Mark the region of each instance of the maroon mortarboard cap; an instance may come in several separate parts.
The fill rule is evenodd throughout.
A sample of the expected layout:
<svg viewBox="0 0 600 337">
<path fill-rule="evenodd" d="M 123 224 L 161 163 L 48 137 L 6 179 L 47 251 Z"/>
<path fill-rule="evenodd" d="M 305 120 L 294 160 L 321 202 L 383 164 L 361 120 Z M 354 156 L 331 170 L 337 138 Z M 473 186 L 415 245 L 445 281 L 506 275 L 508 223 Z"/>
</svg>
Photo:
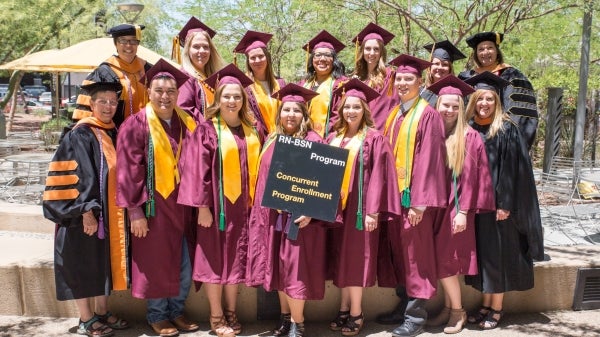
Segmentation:
<svg viewBox="0 0 600 337">
<path fill-rule="evenodd" d="M 325 30 L 323 30 L 318 34 L 306 44 L 302 48 L 309 52 L 313 51 L 316 48 L 328 48 L 334 50 L 338 53 L 345 48 L 344 44 L 332 35 Z"/>
<path fill-rule="evenodd" d="M 357 36 L 352 39 L 353 44 L 357 42 L 360 44 L 364 42 L 362 41 L 374 39 L 380 41 L 385 45 L 391 41 L 395 36 L 395 35 L 381 27 L 373 23 L 369 23 L 361 32 L 359 32 Z"/>
<path fill-rule="evenodd" d="M 288 102 L 305 103 L 309 101 L 320 94 L 316 92 L 293 83 L 288 83 L 278 91 L 272 94 L 271 97 L 275 98 L 283 102 Z"/>
<path fill-rule="evenodd" d="M 428 50 L 431 54 L 431 59 L 436 58 L 447 61 L 454 62 L 454 61 L 466 58 L 466 57 L 457 47 L 447 40 L 444 40 L 423 46 L 424 49 Z"/>
<path fill-rule="evenodd" d="M 155 78 L 158 76 L 165 76 L 174 79 L 178 88 L 182 85 L 188 80 L 189 80 L 189 76 L 184 73 L 172 65 L 167 61 L 161 58 L 157 63 L 148 70 L 140 80 L 141 83 L 148 84 Z"/>
<path fill-rule="evenodd" d="M 352 79 L 348 81 L 335 90 L 333 94 L 340 97 L 346 96 L 356 97 L 361 99 L 367 103 L 380 96 L 380 95 L 377 91 L 373 89 L 363 82 L 356 78 L 352 78 Z"/>
<path fill-rule="evenodd" d="M 500 44 L 503 40 L 504 33 L 494 32 L 480 32 L 466 39 L 467 44 L 473 49 L 476 49 L 478 44 L 484 41 L 489 41 L 493 42 L 497 45 L 501 45 Z"/>
<path fill-rule="evenodd" d="M 423 70 L 432 65 L 432 63 L 406 54 L 402 54 L 389 62 L 392 65 L 397 67 L 396 72 L 399 73 L 413 73 L 420 76 Z"/>
<path fill-rule="evenodd" d="M 187 38 L 190 34 L 201 31 L 205 31 L 209 35 L 211 39 L 216 35 L 216 32 L 196 18 L 197 17 L 192 16 L 189 20 L 184 26 L 178 34 L 179 38 L 181 47 L 184 45 Z"/>
<path fill-rule="evenodd" d="M 247 54 L 251 50 L 258 48 L 266 48 L 267 44 L 271 39 L 273 35 L 272 34 L 254 31 L 247 31 L 233 51 L 236 53 L 242 53 Z"/>
<path fill-rule="evenodd" d="M 476 91 L 469 85 L 454 75 L 450 74 L 439 80 L 427 88 L 430 91 L 440 96 L 445 95 L 458 95 L 464 97 Z"/>
<path fill-rule="evenodd" d="M 247 76 L 232 63 L 215 73 L 205 80 L 205 83 L 214 89 L 223 85 L 228 84 L 236 84 L 240 85 L 245 88 L 254 82 Z"/>
<path fill-rule="evenodd" d="M 511 83 L 502 78 L 488 71 L 482 73 L 465 80 L 466 83 L 472 85 L 476 89 L 493 90 L 499 93 L 502 89 Z"/>
</svg>

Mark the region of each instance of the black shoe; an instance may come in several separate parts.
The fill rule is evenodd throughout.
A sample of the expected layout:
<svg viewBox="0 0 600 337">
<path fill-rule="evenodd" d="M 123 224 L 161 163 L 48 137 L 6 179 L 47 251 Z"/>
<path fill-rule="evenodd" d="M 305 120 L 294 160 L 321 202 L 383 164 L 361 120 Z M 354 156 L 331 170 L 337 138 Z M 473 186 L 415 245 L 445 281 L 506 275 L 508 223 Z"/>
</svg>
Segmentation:
<svg viewBox="0 0 600 337">
<path fill-rule="evenodd" d="M 293 322 L 292 321 L 288 337 L 304 337 L 305 329 L 304 323 L 298 323 Z"/>
<path fill-rule="evenodd" d="M 283 336 L 287 336 L 290 330 L 291 324 L 291 314 L 287 313 L 289 314 L 281 314 L 280 317 L 280 321 L 277 328 L 272 331 L 272 336 L 277 337 Z"/>
<path fill-rule="evenodd" d="M 404 321 L 404 323 L 403 324 L 392 331 L 392 335 L 395 337 L 413 337 L 418 335 L 424 332 L 423 326 L 422 325 L 418 325 L 409 321 Z"/>
</svg>

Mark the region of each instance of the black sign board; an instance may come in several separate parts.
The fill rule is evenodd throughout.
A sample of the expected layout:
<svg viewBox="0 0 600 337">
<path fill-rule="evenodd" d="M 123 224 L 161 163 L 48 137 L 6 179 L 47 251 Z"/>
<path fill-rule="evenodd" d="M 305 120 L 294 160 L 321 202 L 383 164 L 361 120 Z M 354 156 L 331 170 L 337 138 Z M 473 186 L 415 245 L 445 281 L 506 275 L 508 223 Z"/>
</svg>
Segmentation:
<svg viewBox="0 0 600 337">
<path fill-rule="evenodd" d="M 339 202 L 342 181 L 348 157 L 348 150 L 323 144 L 283 135 L 278 135 L 276 141 L 261 206 L 283 210 L 292 213 L 294 217 L 303 215 L 322 220 L 331 222 L 335 220 L 336 212 Z"/>
</svg>

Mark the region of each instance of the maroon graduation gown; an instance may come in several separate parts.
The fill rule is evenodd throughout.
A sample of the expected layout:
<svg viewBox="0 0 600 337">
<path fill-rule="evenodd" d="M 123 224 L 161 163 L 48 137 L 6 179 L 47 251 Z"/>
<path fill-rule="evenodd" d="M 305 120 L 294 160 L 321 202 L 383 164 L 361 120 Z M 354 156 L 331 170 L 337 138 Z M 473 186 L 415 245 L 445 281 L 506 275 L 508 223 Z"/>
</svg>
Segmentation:
<svg viewBox="0 0 600 337">
<path fill-rule="evenodd" d="M 466 150 L 462 173 L 456 178 L 456 190 L 453 181 L 452 172 L 448 169 L 449 194 L 448 205 L 444 212 L 438 213 L 444 218 L 436 223 L 440 227 L 435 228 L 435 250 L 438 278 L 444 278 L 456 275 L 474 275 L 478 273 L 475 237 L 475 213 L 495 212 L 495 202 L 494 193 L 485 146 L 478 132 L 469 127 L 465 136 Z M 459 210 L 468 210 L 466 230 L 456 234 L 452 234 L 452 223 L 457 211 L 455 197 L 458 197 Z"/>
<path fill-rule="evenodd" d="M 148 218 L 149 231 L 146 237 L 142 238 L 131 236 L 132 258 L 132 296 L 139 298 L 164 298 L 177 296 L 179 292 L 182 240 L 186 238 L 191 255 L 194 240 L 192 223 L 191 208 L 180 205 L 176 202 L 180 186 L 176 184 L 173 192 L 165 200 L 158 192 L 154 190 L 155 206 L 155 216 Z M 144 209 L 148 196 L 146 185 L 147 181 L 149 128 L 146 117 L 146 109 L 141 111 L 129 117 L 122 125 L 119 131 L 117 146 L 117 173 L 118 177 L 117 198 L 117 204 L 122 207 L 132 208 L 137 207 Z M 167 134 L 173 151 L 177 154 L 178 142 L 190 135 L 175 113 L 171 121 L 171 127 L 161 119 L 161 123 Z"/>
<path fill-rule="evenodd" d="M 189 76 L 189 80 L 179 87 L 179 91 L 177 103 L 178 106 L 193 116 L 196 121 L 201 122 L 205 119 L 203 118 L 204 112 L 204 107 L 206 103 L 204 88 L 198 81 L 196 77 L 181 69 L 185 73 Z"/>
<path fill-rule="evenodd" d="M 197 128 L 185 144 L 182 163 L 180 191 L 178 200 L 180 204 L 196 207 L 210 207 L 213 217 L 213 222 L 210 227 L 196 226 L 197 232 L 196 241 L 195 258 L 192 277 L 196 281 L 218 284 L 237 284 L 245 282 L 248 220 L 250 204 L 246 141 L 244 136 L 243 127 L 231 129 L 238 148 L 241 172 L 242 193 L 233 204 L 224 195 L 225 231 L 219 231 L 219 174 L 220 156 L 218 150 L 218 144 L 217 133 L 211 120 L 205 120 Z"/>
<path fill-rule="evenodd" d="M 342 213 L 338 219 L 343 219 L 343 223 L 330 229 L 328 235 L 328 256 L 329 270 L 335 285 L 340 288 L 349 286 L 370 287 L 375 285 L 377 274 L 377 264 L 380 236 L 387 235 L 378 228 L 373 231 L 360 230 L 356 228 L 358 203 L 358 190 L 360 163 L 358 151 L 352 169 L 346 208 L 338 211 Z M 361 207 L 363 215 L 363 227 L 367 214 L 379 213 L 379 219 L 388 220 L 401 213 L 400 198 L 398 191 L 395 161 L 390 144 L 380 132 L 374 129 L 368 129 L 363 145 L 363 198 Z M 332 133 L 328 139 L 329 144 L 336 136 Z"/>
<path fill-rule="evenodd" d="M 389 67 L 386 70 L 386 75 L 382 88 L 375 88 L 381 95 L 369 102 L 369 108 L 371 112 L 371 115 L 375 124 L 375 128 L 382 133 L 384 132 L 385 124 L 388 117 L 393 108 L 399 104 L 400 102 L 396 89 L 394 85 L 396 71 Z M 368 80 L 364 82 L 368 84 Z"/>
<path fill-rule="evenodd" d="M 280 213 L 276 210 L 261 206 L 261 201 L 263 196 L 274 148 L 272 143 L 264 152 L 261 159 L 256 190 L 256 196 L 250 219 L 247 274 L 247 285 L 252 286 L 262 285 L 264 289 L 268 291 L 275 290 L 282 291 L 292 298 L 304 300 L 318 300 L 323 299 L 325 290 L 325 270 L 326 262 L 325 239 L 325 229 L 318 221 L 314 220 L 307 226 L 299 230 L 297 240 L 288 240 L 285 227 L 290 214 L 286 212 Z M 304 139 L 317 142 L 322 142 L 321 136 L 310 130 Z M 294 213 L 292 221 L 301 215 Z M 278 220 L 281 225 L 278 229 Z"/>
<path fill-rule="evenodd" d="M 437 277 L 434 249 L 433 230 L 438 216 L 438 212 L 442 212 L 447 205 L 448 196 L 445 159 L 446 155 L 444 126 L 440 115 L 432 106 L 427 105 L 418 123 L 414 152 L 410 189 L 411 195 L 411 207 L 424 206 L 426 209 L 419 224 L 413 226 L 409 223 L 408 216 L 409 208 L 402 207 L 401 217 L 397 220 L 392 220 L 387 225 L 390 248 L 383 247 L 381 257 L 385 259 L 388 249 L 390 249 L 395 273 L 395 281 L 388 271 L 389 261 L 380 262 L 379 286 L 394 287 L 399 284 L 405 285 L 408 296 L 423 299 L 428 299 L 436 295 Z M 403 115 L 395 120 L 396 126 L 392 141 L 392 149 L 398 140 L 398 132 L 404 119 Z"/>
</svg>

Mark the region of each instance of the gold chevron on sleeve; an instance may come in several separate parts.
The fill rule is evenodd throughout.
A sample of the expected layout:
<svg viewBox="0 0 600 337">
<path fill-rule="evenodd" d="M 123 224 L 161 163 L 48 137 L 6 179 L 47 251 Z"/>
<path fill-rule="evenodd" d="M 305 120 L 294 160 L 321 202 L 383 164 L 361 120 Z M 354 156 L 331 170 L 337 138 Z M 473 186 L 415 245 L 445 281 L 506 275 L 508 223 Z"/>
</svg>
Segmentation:
<svg viewBox="0 0 600 337">
<path fill-rule="evenodd" d="M 79 177 L 76 175 L 57 175 L 53 176 L 48 176 L 46 179 L 46 186 L 59 186 L 72 185 L 76 184 L 79 180 Z"/>
<path fill-rule="evenodd" d="M 50 190 L 44 191 L 43 198 L 44 202 L 45 201 L 71 200 L 77 198 L 79 195 L 79 191 L 76 189 L 68 189 L 64 190 Z"/>
<path fill-rule="evenodd" d="M 69 160 L 71 161 L 54 161 L 50 163 L 49 167 L 49 171 L 58 171 L 56 172 L 74 170 L 78 167 L 78 163 L 73 160 Z"/>
</svg>

